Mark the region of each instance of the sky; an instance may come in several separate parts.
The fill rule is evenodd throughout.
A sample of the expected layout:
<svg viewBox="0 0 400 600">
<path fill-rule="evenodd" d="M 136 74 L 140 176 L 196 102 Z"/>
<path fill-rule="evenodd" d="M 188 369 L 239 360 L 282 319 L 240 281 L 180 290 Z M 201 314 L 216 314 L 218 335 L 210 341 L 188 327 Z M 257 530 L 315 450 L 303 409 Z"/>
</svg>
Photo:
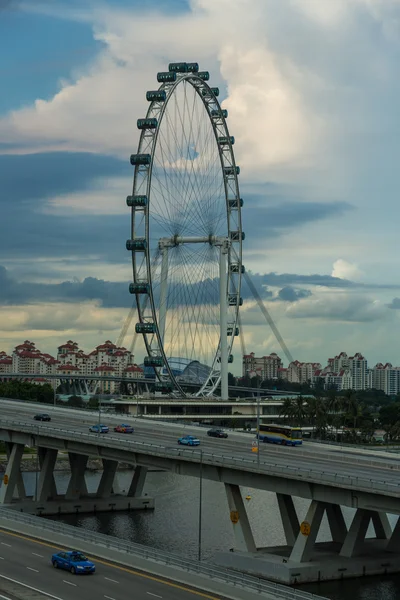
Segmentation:
<svg viewBox="0 0 400 600">
<path fill-rule="evenodd" d="M 117 340 L 133 300 L 127 290 L 133 274 L 124 241 L 130 236 L 130 215 L 124 199 L 132 190 L 132 168 L 128 162 L 139 141 L 135 120 L 146 112 L 145 91 L 156 86 L 156 73 L 175 61 L 196 61 L 211 74 L 212 85 L 219 86 L 221 105 L 229 111 L 229 133 L 235 136 L 235 157 L 241 168 L 240 187 L 243 200 L 243 260 L 294 358 L 323 363 L 341 351 L 363 353 L 371 365 L 387 361 L 399 366 L 400 282 L 397 251 L 400 214 L 400 115 L 398 98 L 400 93 L 400 0 L 36 0 L 0 0 L 0 265 L 0 349 L 9 352 L 26 338 L 35 341 L 40 349 L 55 355 L 57 346 L 72 338 L 87 352 L 106 339 Z M 261 355 L 282 351 L 246 287 L 241 315 L 246 351 Z M 233 372 L 241 373 L 241 347 L 235 344 Z M 139 341 L 134 349 L 140 363 L 144 348 Z M 131 331 L 123 342 L 129 347 Z"/>
</svg>

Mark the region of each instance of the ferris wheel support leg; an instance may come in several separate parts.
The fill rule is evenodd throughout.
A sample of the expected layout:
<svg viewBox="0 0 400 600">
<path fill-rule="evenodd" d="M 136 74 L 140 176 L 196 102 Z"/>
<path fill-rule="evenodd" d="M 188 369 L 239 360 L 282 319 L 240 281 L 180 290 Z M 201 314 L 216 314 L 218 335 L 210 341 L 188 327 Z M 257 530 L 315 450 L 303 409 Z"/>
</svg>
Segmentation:
<svg viewBox="0 0 400 600">
<path fill-rule="evenodd" d="M 162 258 L 161 265 L 160 299 L 159 320 L 159 327 L 160 335 L 162 343 L 164 343 L 165 329 L 166 319 L 167 297 L 168 264 L 168 247 L 164 246 L 161 251 Z"/>
<path fill-rule="evenodd" d="M 221 400 L 229 400 L 228 385 L 228 355 L 227 332 L 227 270 L 226 261 L 227 249 L 225 245 L 221 245 L 220 248 L 220 324 L 220 343 L 221 387 Z"/>
</svg>

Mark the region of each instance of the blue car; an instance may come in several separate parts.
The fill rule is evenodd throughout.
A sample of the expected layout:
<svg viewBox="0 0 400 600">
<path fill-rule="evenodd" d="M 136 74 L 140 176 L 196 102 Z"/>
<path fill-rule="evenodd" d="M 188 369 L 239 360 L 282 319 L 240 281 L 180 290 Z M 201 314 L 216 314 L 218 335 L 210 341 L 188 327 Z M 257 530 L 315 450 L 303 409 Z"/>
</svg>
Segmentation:
<svg viewBox="0 0 400 600">
<path fill-rule="evenodd" d="M 96 569 L 94 563 L 89 560 L 85 555 L 78 551 L 62 551 L 52 555 L 51 561 L 54 568 L 58 568 L 67 570 L 74 574 L 87 574 L 94 573 Z"/>
<path fill-rule="evenodd" d="M 97 425 L 92 425 L 89 429 L 90 432 L 99 433 L 108 433 L 109 431 L 109 427 L 105 425 L 101 424 L 100 425 L 96 424 Z"/>
<path fill-rule="evenodd" d="M 196 446 L 200 445 L 200 440 L 197 438 L 191 435 L 187 435 L 178 439 L 178 444 L 192 446 Z"/>
</svg>

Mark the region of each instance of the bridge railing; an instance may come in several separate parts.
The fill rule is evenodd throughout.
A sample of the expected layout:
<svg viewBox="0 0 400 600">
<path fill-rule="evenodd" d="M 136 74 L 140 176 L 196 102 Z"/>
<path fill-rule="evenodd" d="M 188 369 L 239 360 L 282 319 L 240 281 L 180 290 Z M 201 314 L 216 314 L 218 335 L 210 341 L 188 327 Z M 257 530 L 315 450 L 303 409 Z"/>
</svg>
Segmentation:
<svg viewBox="0 0 400 600">
<path fill-rule="evenodd" d="M 266 594 L 285 600 L 328 600 L 313 594 L 255 577 L 226 568 L 213 566 L 208 563 L 188 559 L 179 555 L 155 549 L 139 544 L 122 540 L 113 536 L 97 533 L 84 528 L 76 527 L 50 520 L 21 513 L 14 510 L 0 508 L 0 519 L 16 522 L 35 527 L 51 532 L 71 537 L 75 540 L 74 546 L 76 547 L 76 540 L 80 540 L 138 557 L 191 572 L 238 587 L 253 591 L 261 595 Z"/>
<path fill-rule="evenodd" d="M 126 440 L 110 434 L 100 436 L 96 433 L 86 433 L 58 427 L 27 423 L 21 421 L 9 420 L 2 418 L 0 422 L 0 429 L 6 429 L 38 436 L 49 437 L 64 440 L 77 441 L 95 446 L 140 454 L 145 454 L 163 458 L 198 463 L 200 462 L 214 466 L 224 466 L 261 474 L 267 474 L 281 477 L 284 469 L 284 476 L 289 479 L 302 480 L 328 484 L 337 487 L 350 488 L 377 494 L 384 492 L 386 495 L 395 496 L 399 494 L 400 482 L 391 480 L 394 471 L 400 471 L 399 464 L 392 467 L 383 466 L 382 462 L 345 456 L 335 461 L 365 467 L 378 467 L 380 476 L 387 474 L 388 479 L 378 479 L 371 471 L 371 477 L 360 476 L 324 470 L 322 462 L 320 469 L 317 465 L 310 468 L 299 465 L 294 466 L 276 461 L 277 454 L 264 453 L 261 459 L 219 454 L 199 449 L 192 449 L 168 446 L 135 440 Z M 123 461 L 129 462 L 128 455 Z M 102 455 L 99 451 L 92 455 Z M 334 462 L 333 457 L 328 463 Z M 309 452 L 306 457 L 311 458 Z M 136 456 L 132 463 L 136 463 Z M 283 458 L 281 453 L 278 458 Z"/>
</svg>

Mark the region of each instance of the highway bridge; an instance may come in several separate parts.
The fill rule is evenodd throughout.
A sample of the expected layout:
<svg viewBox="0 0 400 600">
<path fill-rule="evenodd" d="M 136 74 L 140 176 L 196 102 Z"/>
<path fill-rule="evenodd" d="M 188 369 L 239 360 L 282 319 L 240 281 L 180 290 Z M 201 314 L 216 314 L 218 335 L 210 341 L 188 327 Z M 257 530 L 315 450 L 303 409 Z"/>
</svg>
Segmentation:
<svg viewBox="0 0 400 600">
<path fill-rule="evenodd" d="M 0 501 L 9 505 L 16 490 L 22 499 L 24 494 L 19 474 L 19 465 L 23 444 L 37 445 L 42 451 L 39 504 L 35 502 L 31 511 L 58 501 L 62 511 L 62 504 L 84 502 L 87 497 L 84 481 L 85 460 L 92 455 L 104 460 L 103 484 L 98 496 L 111 497 L 113 478 L 119 461 L 136 466 L 128 496 L 140 504 L 146 469 L 157 468 L 188 476 L 209 478 L 224 485 L 236 543 L 234 552 L 223 553 L 215 559 L 225 566 L 240 568 L 286 582 L 303 581 L 399 570 L 400 536 L 399 523 L 392 532 L 386 513 L 400 515 L 400 468 L 398 459 L 383 454 L 372 456 L 346 451 L 336 451 L 304 445 L 300 448 L 277 447 L 261 443 L 259 455 L 251 452 L 252 438 L 232 434 L 227 440 L 207 438 L 204 432 L 197 432 L 202 445 L 193 449 L 184 449 L 177 445 L 177 437 L 183 433 L 182 426 L 149 423 L 144 420 L 136 420 L 134 437 L 112 433 L 101 436 L 87 432 L 94 419 L 66 409 L 52 408 L 52 423 L 37 423 L 31 420 L 38 407 L 2 401 L 1 409 L 0 438 L 8 443 L 10 458 L 7 468 L 8 488 L 0 490 Z M 276 493 L 287 545 L 279 548 L 257 548 L 240 491 L 241 486 L 260 489 Z M 71 456 L 71 491 L 78 491 L 80 495 L 58 500 L 52 474 L 57 454 L 61 449 Z M 332 540 L 328 546 L 315 543 L 324 514 L 328 517 Z M 293 497 L 309 498 L 310 505 L 306 515 L 300 520 L 294 507 Z M 346 526 L 341 506 L 355 508 L 355 514 L 351 526 Z M 375 539 L 365 539 L 370 522 L 374 525 Z M 101 498 L 97 497 L 90 500 L 99 502 Z M 26 511 L 28 502 L 23 504 Z"/>
</svg>

